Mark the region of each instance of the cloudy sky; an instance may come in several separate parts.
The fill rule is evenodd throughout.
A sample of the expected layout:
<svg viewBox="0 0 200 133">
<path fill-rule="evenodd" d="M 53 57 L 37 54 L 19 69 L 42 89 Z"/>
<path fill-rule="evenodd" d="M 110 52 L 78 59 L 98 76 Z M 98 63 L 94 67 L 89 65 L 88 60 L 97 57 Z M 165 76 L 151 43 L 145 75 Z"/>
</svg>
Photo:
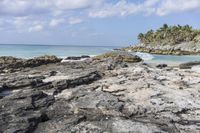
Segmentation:
<svg viewBox="0 0 200 133">
<path fill-rule="evenodd" d="M 180 24 L 181 25 L 189 24 L 195 28 L 200 28 L 200 0 L 0 0 L 0 37 L 1 35 L 0 44 L 44 44 L 67 45 L 128 45 L 137 42 L 137 33 L 144 32 L 150 29 L 155 29 L 166 23 L 170 25 Z"/>
</svg>

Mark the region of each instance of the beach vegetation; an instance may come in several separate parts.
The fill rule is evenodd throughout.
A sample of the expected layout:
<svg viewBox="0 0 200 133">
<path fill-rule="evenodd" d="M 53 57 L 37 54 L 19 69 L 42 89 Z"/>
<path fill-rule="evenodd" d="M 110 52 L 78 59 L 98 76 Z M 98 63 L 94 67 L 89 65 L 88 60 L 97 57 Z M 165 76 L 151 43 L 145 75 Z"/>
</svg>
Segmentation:
<svg viewBox="0 0 200 133">
<path fill-rule="evenodd" d="M 138 36 L 138 40 L 139 39 L 141 43 L 148 44 L 170 44 L 174 45 L 175 44 L 179 44 L 183 42 L 186 42 L 193 41 L 197 43 L 200 43 L 200 30 L 196 30 L 191 27 L 192 26 L 187 25 L 183 26 L 179 25 L 169 26 L 166 24 L 165 23 L 162 27 L 154 31 L 152 29 L 143 34 L 144 33 L 140 33 Z"/>
</svg>

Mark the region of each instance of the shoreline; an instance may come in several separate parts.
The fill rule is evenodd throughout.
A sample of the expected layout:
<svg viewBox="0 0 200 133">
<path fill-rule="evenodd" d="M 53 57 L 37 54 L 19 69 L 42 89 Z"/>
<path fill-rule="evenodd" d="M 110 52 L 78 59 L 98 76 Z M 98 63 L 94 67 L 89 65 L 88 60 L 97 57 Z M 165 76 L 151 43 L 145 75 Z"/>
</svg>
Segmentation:
<svg viewBox="0 0 200 133">
<path fill-rule="evenodd" d="M 14 58 L 4 58 L 3 62 L 9 64 L 3 68 L 7 71 L 0 71 L 0 109 L 1 111 L 0 118 L 4 118 L 0 122 L 0 131 L 18 131 L 51 132 L 76 132 L 85 130 L 93 132 L 161 132 L 189 132 L 198 131 L 200 121 L 196 121 L 200 118 L 198 111 L 200 107 L 199 87 L 200 79 L 200 67 L 182 69 L 172 66 L 175 64 L 158 64 L 152 63 L 147 64 L 137 56 L 122 52 L 111 52 L 94 58 L 87 58 L 86 60 L 69 62 L 61 62 L 61 59 L 54 56 L 45 56 L 27 60 L 22 60 Z"/>
</svg>

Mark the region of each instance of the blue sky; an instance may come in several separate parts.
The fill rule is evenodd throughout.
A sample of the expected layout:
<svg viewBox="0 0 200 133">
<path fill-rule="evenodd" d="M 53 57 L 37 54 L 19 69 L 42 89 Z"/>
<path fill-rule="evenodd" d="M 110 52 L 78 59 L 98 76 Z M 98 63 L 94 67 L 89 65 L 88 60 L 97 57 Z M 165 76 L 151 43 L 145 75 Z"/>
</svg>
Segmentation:
<svg viewBox="0 0 200 133">
<path fill-rule="evenodd" d="M 0 0 L 0 37 L 1 35 L 0 44 L 41 44 L 64 45 L 106 45 L 125 46 L 137 43 L 137 36 L 140 32 L 144 32 L 150 29 L 156 29 L 166 23 L 170 25 L 176 25 L 178 24 L 183 25 L 188 24 L 196 28 L 200 28 L 200 0 Z"/>
</svg>

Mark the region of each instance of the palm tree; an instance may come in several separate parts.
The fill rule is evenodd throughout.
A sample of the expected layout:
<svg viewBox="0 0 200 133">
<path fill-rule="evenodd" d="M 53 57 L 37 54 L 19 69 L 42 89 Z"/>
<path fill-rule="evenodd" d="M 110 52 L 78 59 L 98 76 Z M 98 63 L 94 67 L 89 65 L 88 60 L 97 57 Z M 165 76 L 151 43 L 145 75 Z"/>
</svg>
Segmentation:
<svg viewBox="0 0 200 133">
<path fill-rule="evenodd" d="M 160 29 L 156 30 L 156 32 L 152 31 L 154 30 L 149 30 L 148 32 L 144 34 L 140 33 L 138 36 L 138 39 L 142 42 L 146 44 L 152 43 L 155 44 L 159 44 L 157 43 L 163 44 L 167 42 L 167 43 L 171 44 L 175 44 L 183 42 L 192 41 L 194 41 L 196 36 L 200 36 L 200 30 L 193 30 L 193 28 L 191 26 L 187 25 L 183 26 L 179 25 L 173 26 L 169 26 L 166 24 L 164 24 Z"/>
</svg>

